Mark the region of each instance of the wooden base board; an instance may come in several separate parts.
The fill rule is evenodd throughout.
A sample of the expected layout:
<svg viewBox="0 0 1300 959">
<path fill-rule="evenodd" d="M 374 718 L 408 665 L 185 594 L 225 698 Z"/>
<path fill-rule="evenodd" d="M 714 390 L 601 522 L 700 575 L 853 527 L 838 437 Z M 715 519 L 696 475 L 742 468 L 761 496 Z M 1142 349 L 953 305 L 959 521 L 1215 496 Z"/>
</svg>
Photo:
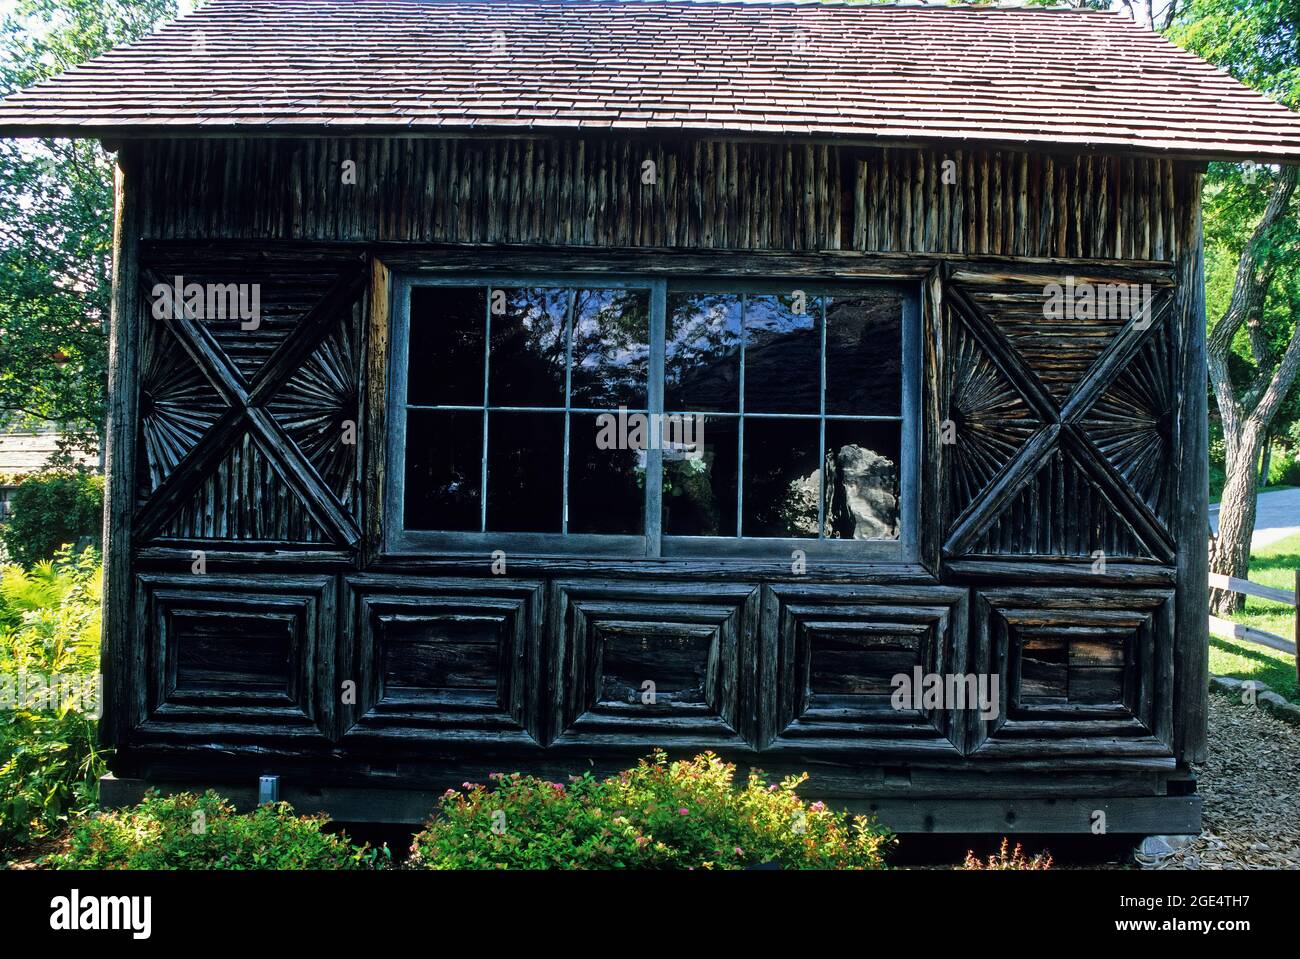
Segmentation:
<svg viewBox="0 0 1300 959">
<path fill-rule="evenodd" d="M 942 833 L 953 834 L 1092 834 L 1098 811 L 1104 813 L 1106 835 L 1197 834 L 1201 831 L 1201 796 L 1192 795 L 1104 798 L 951 799 L 931 798 L 827 799 L 830 805 L 857 813 L 870 813 L 898 834 Z M 425 821 L 438 804 L 440 791 L 373 787 L 304 787 L 282 782 L 280 796 L 301 813 L 326 813 L 336 821 L 414 825 Z M 100 779 L 100 808 L 114 808 L 135 804 L 151 786 L 167 793 L 215 788 L 239 809 L 248 810 L 257 803 L 257 782 L 253 778 L 245 785 L 159 782 L 108 775 Z"/>
</svg>

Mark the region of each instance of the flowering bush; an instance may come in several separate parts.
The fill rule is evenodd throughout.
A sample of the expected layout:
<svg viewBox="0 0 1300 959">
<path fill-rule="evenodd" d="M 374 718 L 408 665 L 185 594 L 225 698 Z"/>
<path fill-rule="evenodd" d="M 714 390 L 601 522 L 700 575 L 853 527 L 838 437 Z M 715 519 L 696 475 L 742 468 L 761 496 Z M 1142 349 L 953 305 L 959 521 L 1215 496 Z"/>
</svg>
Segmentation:
<svg viewBox="0 0 1300 959">
<path fill-rule="evenodd" d="M 734 786 L 735 766 L 708 752 L 689 760 L 669 762 L 665 753 L 658 751 L 633 768 L 603 780 L 585 774 L 564 785 L 518 774 L 494 774 L 492 786 L 468 783 L 444 795 L 439 812 L 414 839 L 409 867 L 431 869 L 736 869 L 774 862 L 786 868 L 883 868 L 883 857 L 893 838 L 870 820 L 832 811 L 820 802 L 806 803 L 795 794 L 807 774 L 771 784 L 753 770 L 742 788 Z"/>
<path fill-rule="evenodd" d="M 975 856 L 973 851 L 969 851 L 961 868 L 967 870 L 1049 870 L 1052 866 L 1053 861 L 1050 853 L 1045 852 L 1029 857 L 1025 856 L 1022 845 L 1018 842 L 1012 851 L 1008 852 L 1009 841 L 1003 837 L 998 853 L 989 855 L 986 860 L 981 860 Z"/>
<path fill-rule="evenodd" d="M 299 870 L 308 869 L 354 870 L 386 865 L 388 850 L 352 845 L 345 835 L 333 835 L 322 831 L 328 820 L 323 816 L 297 816 L 287 803 L 265 804 L 249 814 L 238 814 L 226 800 L 211 791 L 201 795 L 183 793 L 165 797 L 152 790 L 136 807 L 85 816 L 72 827 L 66 851 L 50 858 L 48 865 L 63 869 Z"/>
</svg>

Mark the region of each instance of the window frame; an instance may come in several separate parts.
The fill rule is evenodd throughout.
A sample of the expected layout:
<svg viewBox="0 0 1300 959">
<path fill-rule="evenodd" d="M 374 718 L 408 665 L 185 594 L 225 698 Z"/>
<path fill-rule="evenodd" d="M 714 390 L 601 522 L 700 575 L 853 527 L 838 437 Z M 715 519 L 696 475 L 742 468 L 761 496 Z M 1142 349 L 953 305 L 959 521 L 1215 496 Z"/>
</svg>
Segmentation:
<svg viewBox="0 0 1300 959">
<path fill-rule="evenodd" d="M 848 563 L 906 563 L 918 561 L 919 491 L 918 453 L 921 441 L 921 285 L 914 281 L 845 278 L 716 276 L 544 271 L 516 273 L 467 269 L 445 274 L 406 272 L 391 274 L 386 398 L 383 552 L 398 555 L 483 555 L 499 549 L 524 557 L 592 557 L 630 560 L 775 560 L 789 564 L 796 549 L 808 558 Z M 649 343 L 647 400 L 649 413 L 663 412 L 668 292 L 711 292 L 757 295 L 788 294 L 799 289 L 811 298 L 871 290 L 895 292 L 902 298 L 901 353 L 902 394 L 898 416 L 843 416 L 825 413 L 825 311 L 821 317 L 822 364 L 818 414 L 762 414 L 769 418 L 898 422 L 900 433 L 899 492 L 899 539 L 891 540 L 665 535 L 662 530 L 662 449 L 647 449 L 644 534 L 626 534 L 408 530 L 404 526 L 407 413 L 411 291 L 419 287 L 548 287 L 574 289 L 643 289 L 649 292 Z M 484 429 L 484 455 L 488 425 L 488 369 L 491 338 L 491 296 L 485 304 L 484 403 Z M 567 472 L 572 394 L 566 383 L 564 464 Z M 487 489 L 480 489 L 481 509 L 486 510 Z M 743 462 L 737 492 L 743 498 Z M 741 413 L 704 415 L 744 418 Z M 567 505 L 567 481 L 563 493 Z"/>
</svg>

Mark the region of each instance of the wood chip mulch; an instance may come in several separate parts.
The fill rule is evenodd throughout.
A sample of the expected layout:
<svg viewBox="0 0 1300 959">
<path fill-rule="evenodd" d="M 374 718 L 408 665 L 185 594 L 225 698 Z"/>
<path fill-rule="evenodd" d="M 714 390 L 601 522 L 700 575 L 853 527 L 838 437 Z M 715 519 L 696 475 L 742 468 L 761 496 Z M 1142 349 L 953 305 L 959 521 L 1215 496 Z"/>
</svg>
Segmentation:
<svg viewBox="0 0 1300 959">
<path fill-rule="evenodd" d="M 1163 869 L 1300 869 L 1300 727 L 1283 722 L 1252 706 L 1212 693 L 1209 699 L 1209 760 L 1197 768 L 1198 790 L 1203 798 L 1203 830 L 1199 838 L 1155 867 Z"/>
</svg>

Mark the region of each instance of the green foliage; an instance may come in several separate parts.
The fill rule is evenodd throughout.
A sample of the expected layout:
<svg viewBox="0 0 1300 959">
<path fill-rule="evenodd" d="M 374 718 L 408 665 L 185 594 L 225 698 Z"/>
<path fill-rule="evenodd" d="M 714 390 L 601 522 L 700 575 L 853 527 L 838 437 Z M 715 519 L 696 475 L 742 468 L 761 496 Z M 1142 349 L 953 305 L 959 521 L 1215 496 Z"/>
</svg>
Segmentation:
<svg viewBox="0 0 1300 959">
<path fill-rule="evenodd" d="M 1005 870 L 1049 870 L 1053 863 L 1050 853 L 1045 852 L 1029 857 L 1025 855 L 1021 844 L 1017 843 L 1013 850 L 1008 851 L 1009 841 L 1003 837 L 998 853 L 991 854 L 984 860 L 977 858 L 972 851 L 968 851 L 965 861 L 960 868 L 966 870 L 1000 871 Z"/>
<path fill-rule="evenodd" d="M 821 803 L 806 804 L 795 793 L 807 774 L 770 785 L 754 770 L 743 787 L 734 786 L 735 768 L 708 751 L 690 760 L 669 762 L 665 753 L 658 751 L 634 768 L 601 781 L 589 775 L 573 777 L 567 785 L 516 774 L 494 774 L 494 787 L 467 783 L 443 796 L 440 811 L 414 839 L 409 866 L 428 869 L 736 869 L 775 861 L 786 868 L 880 868 L 893 837 L 869 820 L 831 811 Z"/>
<path fill-rule="evenodd" d="M 238 814 L 229 802 L 210 790 L 201 796 L 188 792 L 165 797 L 152 790 L 136 807 L 86 816 L 73 823 L 66 851 L 49 858 L 48 865 L 61 869 L 202 870 L 352 870 L 382 868 L 388 864 L 388 850 L 353 845 L 344 834 L 326 833 L 327 816 L 297 816 L 288 803 L 267 804 L 248 814 Z"/>
<path fill-rule="evenodd" d="M 0 536 L 11 559 L 25 567 L 53 557 L 62 546 L 73 544 L 82 537 L 88 537 L 97 545 L 101 543 L 103 516 L 103 478 L 84 470 L 71 469 L 47 472 L 31 476 L 16 488 L 11 501 L 9 522 L 0 526 Z"/>
<path fill-rule="evenodd" d="M 11 414 L 23 413 L 62 424 L 68 432 L 95 434 L 103 428 L 106 387 L 106 333 L 110 288 L 113 161 L 96 140 L 4 140 L 0 140 L 0 423 Z M 111 47 L 143 36 L 161 19 L 175 14 L 175 0 L 16 0 L 0 20 L 0 96 L 100 55 Z"/>
<path fill-rule="evenodd" d="M 1300 688 L 1297 684 L 1295 657 L 1291 654 L 1248 642 L 1210 637 L 1210 674 L 1263 682 L 1281 695 L 1300 703 Z M 1290 591 L 1296 587 L 1296 571 L 1300 569 L 1300 534 L 1295 534 L 1267 546 L 1252 548 L 1249 580 L 1262 585 Z M 1292 606 L 1257 597 L 1246 597 L 1244 610 L 1230 616 L 1232 621 L 1294 640 L 1295 612 Z"/>
<path fill-rule="evenodd" d="M 52 561 L 41 562 L 28 572 L 16 566 L 0 566 L 0 698 L 0 778 L 0 849 L 39 838 L 58 828 L 72 810 L 87 808 L 95 803 L 99 776 L 105 771 L 104 756 L 96 748 L 102 569 L 95 551 L 88 549 L 76 557 L 65 549 Z M 85 695 L 81 701 L 65 695 L 53 700 L 42 696 L 44 686 L 33 686 L 28 679 L 42 679 L 58 676 Z"/>
<path fill-rule="evenodd" d="M 1300 104 L 1300 0 L 1191 0 L 1179 13 L 1167 34 L 1174 42 L 1224 69 L 1246 84 L 1295 110 Z M 1294 209 L 1255 243 L 1260 271 L 1275 270 L 1259 317 L 1249 317 L 1233 340 L 1229 366 L 1238 401 L 1252 407 L 1286 347 L 1300 315 L 1300 226 Z M 1278 175 L 1277 167 L 1249 164 L 1211 163 L 1203 195 L 1205 236 L 1207 320 L 1212 328 L 1226 312 L 1234 290 L 1239 258 L 1260 220 Z M 1298 443 L 1288 437 L 1300 421 L 1300 392 L 1293 386 L 1271 423 L 1272 434 L 1287 437 L 1283 445 L 1294 452 Z M 1211 449 L 1211 486 L 1214 491 L 1223 487 L 1223 446 Z M 1253 351 L 1249 333 L 1252 328 L 1259 333 Z"/>
</svg>

